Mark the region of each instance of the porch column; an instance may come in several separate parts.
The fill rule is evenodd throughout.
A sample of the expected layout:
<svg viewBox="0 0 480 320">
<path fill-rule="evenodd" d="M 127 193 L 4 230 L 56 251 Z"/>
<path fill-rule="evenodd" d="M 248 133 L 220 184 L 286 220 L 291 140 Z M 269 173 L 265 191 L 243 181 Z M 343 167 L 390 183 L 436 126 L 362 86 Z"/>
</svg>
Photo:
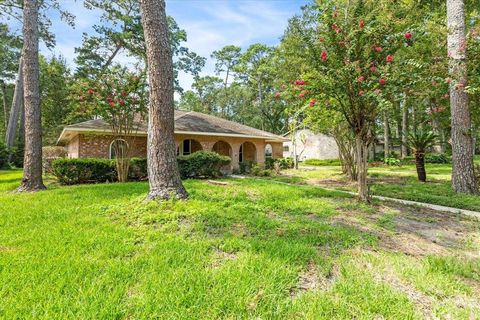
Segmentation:
<svg viewBox="0 0 480 320">
<path fill-rule="evenodd" d="M 239 150 L 242 143 L 234 142 L 230 142 L 230 143 L 232 150 L 232 166 L 233 170 L 238 170 L 239 168 Z"/>
</svg>

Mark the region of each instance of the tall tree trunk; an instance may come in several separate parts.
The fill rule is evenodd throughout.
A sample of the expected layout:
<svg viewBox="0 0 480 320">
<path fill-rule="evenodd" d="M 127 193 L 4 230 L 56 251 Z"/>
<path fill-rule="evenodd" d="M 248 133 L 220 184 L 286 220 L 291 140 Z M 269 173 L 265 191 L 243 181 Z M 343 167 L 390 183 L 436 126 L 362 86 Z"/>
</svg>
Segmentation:
<svg viewBox="0 0 480 320">
<path fill-rule="evenodd" d="M 164 0 L 141 0 L 140 3 L 143 29 L 145 38 L 150 92 L 150 103 L 149 108 L 147 158 L 150 189 L 147 198 L 152 199 L 187 198 L 188 195 L 181 182 L 176 159 L 176 149 L 174 139 L 174 87 L 172 55 L 168 39 L 168 31 Z"/>
<path fill-rule="evenodd" d="M 395 136 L 398 140 L 398 142 L 401 142 L 402 123 L 402 104 L 403 103 L 399 102 L 396 108 L 395 115 L 396 124 L 395 129 Z"/>
<path fill-rule="evenodd" d="M 409 155 L 408 154 L 408 141 L 407 143 L 408 135 L 408 107 L 406 95 L 405 95 L 402 108 L 402 131 L 401 148 L 401 152 L 402 158 L 404 158 Z"/>
<path fill-rule="evenodd" d="M 25 141 L 25 107 L 22 103 L 21 109 L 19 126 L 18 139 L 18 144 L 23 145 L 24 145 Z"/>
<path fill-rule="evenodd" d="M 367 160 L 368 158 L 368 142 L 362 137 L 361 133 L 358 133 L 355 138 L 356 144 L 356 155 L 357 171 L 358 193 L 359 200 L 364 201 L 369 201 L 368 188 L 367 184 L 368 164 Z"/>
<path fill-rule="evenodd" d="M 384 129 L 384 158 L 386 158 L 390 157 L 390 138 L 389 140 L 390 131 L 388 119 L 388 114 L 387 110 L 385 110 L 383 111 Z"/>
<path fill-rule="evenodd" d="M 25 0 L 23 12 L 23 34 L 24 46 L 23 50 L 24 98 L 25 122 L 25 143 L 24 166 L 24 172 L 21 186 L 16 191 L 35 191 L 45 189 L 42 178 L 42 143 L 41 120 L 41 112 L 39 86 L 39 68 L 38 53 L 39 41 L 38 18 L 39 2 L 35 0 Z"/>
<path fill-rule="evenodd" d="M 6 144 L 7 148 L 12 148 L 15 144 L 18 127 L 18 121 L 20 113 L 24 103 L 24 88 L 23 65 L 23 58 L 20 58 L 18 71 L 16 79 L 14 93 L 12 101 L 12 105 L 9 117 L 8 125 L 6 133 Z"/>
<path fill-rule="evenodd" d="M 4 116 L 4 125 L 6 131 L 8 127 L 8 119 L 7 100 L 7 90 L 6 83 L 3 81 L 1 81 L 2 99 L 3 108 Z"/>
<path fill-rule="evenodd" d="M 447 16 L 448 34 L 447 39 L 449 62 L 449 72 L 450 76 L 453 80 L 450 84 L 451 121 L 452 149 L 452 187 L 455 192 L 471 194 L 478 194 L 478 188 L 474 173 L 473 152 L 473 143 L 472 130 L 468 100 L 468 94 L 463 90 L 467 83 L 467 59 L 465 29 L 465 17 L 463 0 L 447 0 Z"/>
</svg>

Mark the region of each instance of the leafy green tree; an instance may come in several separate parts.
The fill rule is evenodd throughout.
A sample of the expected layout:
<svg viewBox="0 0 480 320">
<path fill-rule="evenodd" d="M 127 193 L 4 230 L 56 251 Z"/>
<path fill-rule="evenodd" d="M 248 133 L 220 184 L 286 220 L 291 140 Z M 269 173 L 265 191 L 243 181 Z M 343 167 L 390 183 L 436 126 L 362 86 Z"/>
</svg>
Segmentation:
<svg viewBox="0 0 480 320">
<path fill-rule="evenodd" d="M 0 116 L 4 125 L 0 129 L 2 139 L 0 140 L 3 141 L 4 132 L 7 128 L 8 122 L 8 108 L 12 94 L 11 88 L 7 83 L 13 80 L 18 69 L 18 63 L 22 44 L 20 38 L 12 33 L 7 25 L 0 23 L 0 90 L 3 112 Z"/>
<path fill-rule="evenodd" d="M 215 71 L 218 77 L 221 73 L 225 73 L 224 84 L 224 88 L 226 89 L 228 85 L 229 78 L 240 61 L 241 55 L 241 48 L 233 45 L 227 45 L 221 49 L 212 53 L 210 56 L 216 60 L 215 65 Z"/>
<path fill-rule="evenodd" d="M 67 124 L 69 116 L 73 110 L 73 107 L 70 93 L 72 78 L 64 58 L 54 56 L 48 60 L 44 57 L 40 55 L 40 93 L 42 104 L 42 119 L 43 145 L 51 145 L 55 143 L 64 125 Z"/>
<path fill-rule="evenodd" d="M 85 0 L 85 6 L 90 9 L 97 9 L 102 11 L 102 24 L 94 26 L 95 34 L 91 35 L 84 34 L 82 46 L 76 49 L 77 55 L 76 60 L 78 77 L 94 77 L 104 72 L 115 60 L 119 55 L 124 54 L 132 57 L 145 66 L 146 56 L 146 50 L 140 14 L 140 3 L 135 0 L 112 1 L 108 0 Z M 182 71 L 197 76 L 203 67 L 206 59 L 197 55 L 181 44 L 187 41 L 186 31 L 181 29 L 172 17 L 167 17 L 169 32 L 169 41 L 174 59 L 174 71 L 176 90 L 182 92 L 178 80 L 178 72 Z"/>
</svg>

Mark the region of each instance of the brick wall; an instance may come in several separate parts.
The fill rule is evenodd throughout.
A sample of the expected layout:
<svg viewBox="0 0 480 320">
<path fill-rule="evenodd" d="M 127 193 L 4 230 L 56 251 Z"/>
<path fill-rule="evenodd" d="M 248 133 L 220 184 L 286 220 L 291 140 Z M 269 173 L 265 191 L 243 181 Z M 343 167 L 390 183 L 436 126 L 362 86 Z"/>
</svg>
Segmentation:
<svg viewBox="0 0 480 320">
<path fill-rule="evenodd" d="M 113 140 L 113 136 L 109 135 L 81 134 L 79 137 L 79 157 L 86 158 L 109 158 L 110 146 Z M 133 157 L 146 157 L 146 151 L 147 145 L 145 136 L 139 136 L 137 137 L 133 137 L 126 139 L 126 140 L 129 145 L 132 158 Z"/>
<path fill-rule="evenodd" d="M 254 145 L 246 149 L 258 164 L 263 164 L 265 160 L 265 148 L 266 144 L 263 139 L 249 139 L 234 137 L 222 137 L 195 135 L 175 135 L 175 141 L 177 148 L 184 139 L 192 139 L 198 141 L 203 150 L 212 151 L 216 142 L 221 141 L 227 142 L 231 149 L 230 154 L 232 161 L 232 168 L 236 170 L 239 166 L 239 152 L 241 144 L 245 142 L 250 142 Z M 109 135 L 89 134 L 80 134 L 69 142 L 66 147 L 70 157 L 80 157 L 85 158 L 89 157 L 96 158 L 109 158 L 110 145 L 113 140 L 113 136 Z M 146 157 L 147 149 L 146 136 L 139 136 L 134 138 L 126 139 L 130 146 L 133 157 Z M 272 147 L 274 159 L 282 157 L 282 142 L 269 143 Z M 221 149 L 225 152 L 228 150 L 224 145 Z"/>
</svg>

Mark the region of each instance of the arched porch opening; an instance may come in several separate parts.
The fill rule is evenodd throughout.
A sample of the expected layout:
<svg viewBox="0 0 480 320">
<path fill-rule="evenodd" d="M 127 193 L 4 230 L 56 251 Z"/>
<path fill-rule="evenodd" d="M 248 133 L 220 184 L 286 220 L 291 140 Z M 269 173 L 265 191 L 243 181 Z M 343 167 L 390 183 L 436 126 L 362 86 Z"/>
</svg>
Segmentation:
<svg viewBox="0 0 480 320">
<path fill-rule="evenodd" d="M 254 144 L 248 141 L 241 144 L 239 151 L 239 162 L 254 161 L 256 161 L 256 148 Z"/>
</svg>

